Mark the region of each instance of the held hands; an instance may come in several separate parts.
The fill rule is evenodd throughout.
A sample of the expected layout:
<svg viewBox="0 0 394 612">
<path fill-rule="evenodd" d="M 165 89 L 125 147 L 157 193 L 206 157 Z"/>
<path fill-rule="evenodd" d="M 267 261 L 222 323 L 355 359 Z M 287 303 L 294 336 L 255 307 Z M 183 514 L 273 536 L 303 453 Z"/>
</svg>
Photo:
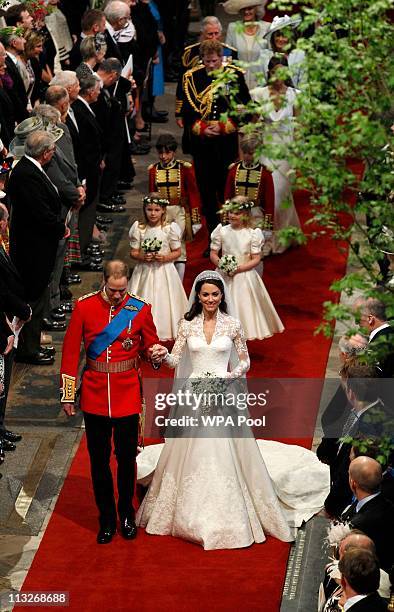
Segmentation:
<svg viewBox="0 0 394 612">
<path fill-rule="evenodd" d="M 211 138 L 211 137 L 215 137 L 220 135 L 220 127 L 217 123 L 216 125 L 210 125 L 206 128 L 204 132 L 204 136 Z"/>
<path fill-rule="evenodd" d="M 76 413 L 75 407 L 73 403 L 63 403 L 63 409 L 67 416 L 74 416 Z"/>
<path fill-rule="evenodd" d="M 148 352 L 151 360 L 153 364 L 161 364 L 161 363 L 168 353 L 168 351 L 165 346 L 160 345 L 156 344 L 149 348 Z"/>
<path fill-rule="evenodd" d="M 158 252 L 159 253 L 155 253 L 154 256 L 155 261 L 159 262 L 160 263 L 165 263 L 167 260 L 167 256 Z"/>
</svg>

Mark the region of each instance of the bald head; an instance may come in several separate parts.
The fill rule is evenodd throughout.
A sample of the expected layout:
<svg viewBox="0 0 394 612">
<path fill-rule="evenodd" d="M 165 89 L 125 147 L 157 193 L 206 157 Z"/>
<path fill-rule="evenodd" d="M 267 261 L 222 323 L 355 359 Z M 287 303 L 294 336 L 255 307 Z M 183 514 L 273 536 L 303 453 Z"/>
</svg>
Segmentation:
<svg viewBox="0 0 394 612">
<path fill-rule="evenodd" d="M 382 472 L 381 465 L 374 459 L 364 456 L 359 456 L 350 463 L 349 472 L 349 483 L 359 499 L 358 492 L 365 494 L 361 496 L 371 495 L 380 491 L 382 476 Z"/>
<path fill-rule="evenodd" d="M 339 558 L 341 558 L 345 552 L 351 548 L 364 549 L 369 551 L 374 554 L 376 554 L 375 546 L 373 540 L 359 530 L 352 530 L 348 535 L 344 537 L 340 544 L 339 549 Z"/>
</svg>

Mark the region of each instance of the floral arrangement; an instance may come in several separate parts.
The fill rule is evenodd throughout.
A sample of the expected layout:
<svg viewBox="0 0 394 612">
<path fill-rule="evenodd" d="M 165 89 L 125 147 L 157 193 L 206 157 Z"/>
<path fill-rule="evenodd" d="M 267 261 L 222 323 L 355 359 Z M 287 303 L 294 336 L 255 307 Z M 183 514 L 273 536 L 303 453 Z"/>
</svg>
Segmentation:
<svg viewBox="0 0 394 612">
<path fill-rule="evenodd" d="M 154 253 L 159 252 L 162 246 L 162 241 L 156 238 L 145 238 L 141 243 L 141 249 L 146 253 Z"/>
<path fill-rule="evenodd" d="M 156 204 L 163 207 L 169 205 L 169 201 L 166 199 L 153 196 L 145 196 L 143 199 L 143 205 L 154 204 Z"/>
<path fill-rule="evenodd" d="M 220 213 L 239 212 L 237 211 L 245 210 L 250 211 L 253 206 L 254 208 L 254 203 L 252 200 L 243 202 L 242 203 L 229 199 L 225 201 L 225 202 L 221 209 Z"/>
<path fill-rule="evenodd" d="M 26 0 L 25 4 L 27 9 L 32 16 L 35 22 L 44 21 L 46 16 L 50 14 L 55 10 L 56 10 L 56 6 L 46 4 L 45 0 Z"/>
<path fill-rule="evenodd" d="M 215 408 L 223 403 L 225 394 L 227 393 L 227 385 L 225 380 L 208 371 L 207 372 L 201 373 L 197 379 L 191 382 L 194 394 L 204 397 L 204 402 L 201 403 L 202 408 L 202 412 L 209 412 L 210 402 Z"/>
<path fill-rule="evenodd" d="M 219 269 L 228 274 L 235 272 L 238 266 L 237 258 L 233 255 L 225 255 L 220 258 L 218 265 Z"/>
</svg>

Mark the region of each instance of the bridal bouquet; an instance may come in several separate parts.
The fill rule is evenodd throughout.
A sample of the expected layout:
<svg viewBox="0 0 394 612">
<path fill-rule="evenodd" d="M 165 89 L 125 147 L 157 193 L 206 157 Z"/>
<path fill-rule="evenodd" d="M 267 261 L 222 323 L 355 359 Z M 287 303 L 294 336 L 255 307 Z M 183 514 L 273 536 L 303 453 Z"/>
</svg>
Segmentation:
<svg viewBox="0 0 394 612">
<path fill-rule="evenodd" d="M 236 257 L 232 255 L 225 255 L 220 258 L 220 259 L 218 263 L 218 266 L 220 270 L 221 270 L 227 274 L 234 272 L 237 268 L 238 267 L 238 263 Z"/>
<path fill-rule="evenodd" d="M 145 238 L 141 243 L 141 248 L 144 252 L 145 253 L 154 253 L 159 252 L 162 246 L 162 241 L 156 238 Z"/>
<path fill-rule="evenodd" d="M 194 382 L 192 379 L 191 383 L 193 388 L 193 394 L 205 396 L 203 395 L 213 394 L 217 396 L 227 393 L 227 384 L 223 377 L 221 378 L 211 372 L 205 372 L 200 374 L 198 378 Z"/>
</svg>

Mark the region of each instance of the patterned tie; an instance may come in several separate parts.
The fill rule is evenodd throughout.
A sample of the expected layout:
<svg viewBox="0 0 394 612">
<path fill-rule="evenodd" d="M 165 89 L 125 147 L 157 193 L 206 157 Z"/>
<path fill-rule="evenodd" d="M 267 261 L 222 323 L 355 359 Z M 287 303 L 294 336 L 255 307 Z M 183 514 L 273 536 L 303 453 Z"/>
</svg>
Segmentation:
<svg viewBox="0 0 394 612">
<path fill-rule="evenodd" d="M 343 427 L 341 438 L 342 437 L 348 436 L 351 431 L 358 420 L 358 416 L 356 412 L 352 410 L 351 410 L 345 423 Z"/>
</svg>

